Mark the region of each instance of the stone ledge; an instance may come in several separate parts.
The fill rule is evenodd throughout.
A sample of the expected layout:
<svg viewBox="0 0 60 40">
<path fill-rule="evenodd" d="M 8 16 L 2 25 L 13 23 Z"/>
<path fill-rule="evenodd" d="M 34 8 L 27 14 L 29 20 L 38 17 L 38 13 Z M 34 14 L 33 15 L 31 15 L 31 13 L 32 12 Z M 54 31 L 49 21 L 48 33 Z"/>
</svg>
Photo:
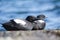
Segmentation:
<svg viewBox="0 0 60 40">
<path fill-rule="evenodd" d="M 3 31 L 5 32 L 1 31 L 0 34 L 0 40 L 60 40 L 60 35 L 59 37 L 60 33 L 60 30 L 37 30 L 35 31 Z"/>
</svg>

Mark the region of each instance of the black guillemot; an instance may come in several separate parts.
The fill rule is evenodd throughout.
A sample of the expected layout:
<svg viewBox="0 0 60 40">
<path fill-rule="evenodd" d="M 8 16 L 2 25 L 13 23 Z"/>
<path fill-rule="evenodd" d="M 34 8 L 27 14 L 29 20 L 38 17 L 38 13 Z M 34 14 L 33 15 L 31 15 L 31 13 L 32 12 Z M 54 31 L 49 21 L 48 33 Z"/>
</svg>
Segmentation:
<svg viewBox="0 0 60 40">
<path fill-rule="evenodd" d="M 21 19 L 13 19 L 7 22 L 2 24 L 5 29 L 9 31 L 12 30 L 32 30 L 33 26 L 34 26 L 32 22 L 35 21 L 36 17 L 32 16 L 29 16 L 25 19 L 27 20 Z"/>
<path fill-rule="evenodd" d="M 41 14 L 42 15 L 38 15 L 36 21 L 34 21 L 35 24 L 32 30 L 43 30 L 45 27 L 46 26 L 46 22 L 43 20 L 46 18 L 45 15 Z"/>
</svg>

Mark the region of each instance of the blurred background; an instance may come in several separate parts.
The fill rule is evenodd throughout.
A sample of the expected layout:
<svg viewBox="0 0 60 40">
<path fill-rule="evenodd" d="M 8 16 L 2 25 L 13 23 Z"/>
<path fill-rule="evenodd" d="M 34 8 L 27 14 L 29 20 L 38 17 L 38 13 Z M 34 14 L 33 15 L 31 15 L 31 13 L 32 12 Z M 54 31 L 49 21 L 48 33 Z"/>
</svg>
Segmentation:
<svg viewBox="0 0 60 40">
<path fill-rule="evenodd" d="M 37 16 L 38 15 L 43 14 L 47 16 L 46 20 L 45 18 L 46 24 L 45 30 L 51 30 L 56 29 L 60 29 L 60 0 L 0 0 L 0 31 L 5 31 L 5 30 L 1 24 L 8 21 L 12 19 L 19 18 L 20 19 L 24 19 L 29 15 Z"/>
</svg>

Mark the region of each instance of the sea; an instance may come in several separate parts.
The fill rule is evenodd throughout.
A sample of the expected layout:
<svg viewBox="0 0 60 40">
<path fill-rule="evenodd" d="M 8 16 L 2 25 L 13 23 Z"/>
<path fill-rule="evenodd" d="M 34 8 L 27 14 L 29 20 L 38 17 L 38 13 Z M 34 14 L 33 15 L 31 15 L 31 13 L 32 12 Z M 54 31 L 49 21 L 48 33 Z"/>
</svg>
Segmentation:
<svg viewBox="0 0 60 40">
<path fill-rule="evenodd" d="M 6 29 L 1 25 L 6 22 L 7 22 L 12 19 L 17 19 L 15 18 L 20 19 L 25 19 L 27 16 L 32 15 L 37 17 L 37 15 L 43 14 L 48 18 L 45 19 L 46 23 L 45 30 L 53 30 L 58 29 L 59 31 L 60 27 L 60 0 L 0 0 L 0 31 L 6 31 Z"/>
</svg>

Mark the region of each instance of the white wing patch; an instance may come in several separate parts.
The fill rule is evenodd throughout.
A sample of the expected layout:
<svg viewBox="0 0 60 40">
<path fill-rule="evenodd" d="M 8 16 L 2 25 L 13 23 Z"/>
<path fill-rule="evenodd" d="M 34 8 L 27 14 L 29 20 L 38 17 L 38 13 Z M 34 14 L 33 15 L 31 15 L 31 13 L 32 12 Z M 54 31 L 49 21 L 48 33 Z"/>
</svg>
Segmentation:
<svg viewBox="0 0 60 40">
<path fill-rule="evenodd" d="M 25 25 L 26 23 L 26 22 L 20 19 L 14 19 L 15 22 L 19 24 Z"/>
<path fill-rule="evenodd" d="M 39 21 L 37 22 L 44 23 L 44 21 L 42 20 L 37 20 Z"/>
</svg>

